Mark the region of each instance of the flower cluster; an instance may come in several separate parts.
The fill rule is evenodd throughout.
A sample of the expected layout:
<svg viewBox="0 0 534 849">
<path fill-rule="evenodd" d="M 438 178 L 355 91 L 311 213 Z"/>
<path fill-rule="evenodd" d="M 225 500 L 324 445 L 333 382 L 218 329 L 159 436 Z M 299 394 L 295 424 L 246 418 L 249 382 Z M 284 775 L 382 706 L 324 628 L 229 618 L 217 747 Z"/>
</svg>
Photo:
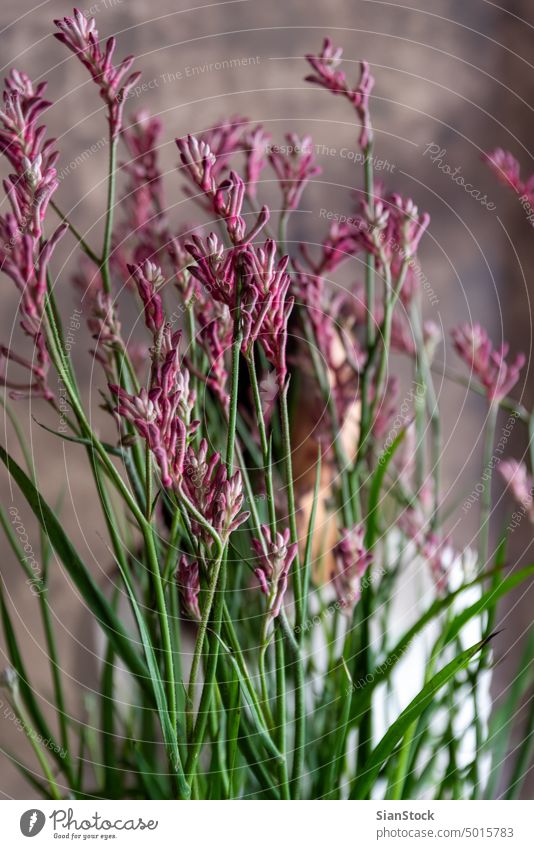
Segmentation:
<svg viewBox="0 0 534 849">
<path fill-rule="evenodd" d="M 262 207 L 253 225 L 247 231 L 247 224 L 242 214 L 245 195 L 245 184 L 241 177 L 232 169 L 223 181 L 217 182 L 217 158 L 206 141 L 200 141 L 195 137 L 190 135 L 176 140 L 184 170 L 191 181 L 199 188 L 217 216 L 224 221 L 228 234 L 233 245 L 244 245 L 250 243 L 261 231 L 269 219 L 269 211 L 266 205 Z"/>
<path fill-rule="evenodd" d="M 0 267 L 14 282 L 20 293 L 21 327 L 34 344 L 34 352 L 31 360 L 2 345 L 1 352 L 4 357 L 28 370 L 32 380 L 28 386 L 19 384 L 3 375 L 2 383 L 10 388 L 14 397 L 24 397 L 29 394 L 38 395 L 51 402 L 54 396 L 47 383 L 49 357 L 42 328 L 49 261 L 57 243 L 66 230 L 66 225 L 59 226 L 48 241 L 42 240 L 42 226 L 48 204 L 58 184 L 55 166 L 58 154 L 53 148 L 55 140 L 45 138 L 45 126 L 37 126 L 38 119 L 50 104 L 43 98 L 46 82 L 35 86 L 25 74 L 13 70 L 5 81 L 3 108 L 0 112 L 0 149 L 15 171 L 3 184 L 12 210 L 0 216 Z"/>
<path fill-rule="evenodd" d="M 295 300 L 288 296 L 290 279 L 287 273 L 288 256 L 277 259 L 277 246 L 273 240 L 267 240 L 262 248 L 247 244 L 227 251 L 213 232 L 205 240 L 195 235 L 185 246 L 197 264 L 188 269 L 216 302 L 227 308 L 232 316 L 238 306 L 243 337 L 242 348 L 245 354 L 249 353 L 253 344 L 258 341 L 263 348 L 267 358 L 275 368 L 280 388 L 284 386 L 287 374 L 286 351 L 288 320 Z M 215 341 L 212 333 L 211 340 L 214 345 L 215 363 L 223 353 L 220 346 L 221 338 L 228 342 L 227 334 Z"/>
<path fill-rule="evenodd" d="M 138 394 L 130 394 L 123 388 L 111 383 L 110 389 L 117 402 L 116 412 L 130 422 L 145 441 L 154 455 L 160 471 L 163 487 L 169 487 L 180 484 L 183 474 L 187 443 L 197 429 L 199 422 L 190 420 L 196 398 L 189 386 L 189 372 L 182 364 L 179 351 L 181 330 L 174 332 L 165 320 L 161 298 L 158 289 L 162 282 L 160 268 L 148 261 L 143 266 L 132 267 L 131 271 L 144 305 L 145 324 L 152 333 L 150 389 L 142 388 Z"/>
<path fill-rule="evenodd" d="M 342 529 L 341 536 L 334 549 L 334 563 L 331 577 L 341 608 L 347 615 L 351 615 L 354 608 L 360 597 L 361 579 L 373 561 L 372 554 L 366 550 L 364 543 L 365 532 L 363 526 L 357 525 L 349 529 Z"/>
<path fill-rule="evenodd" d="M 267 525 L 261 525 L 261 539 L 256 538 L 251 541 L 260 565 L 254 570 L 262 591 L 268 598 L 268 617 L 273 620 L 279 616 L 285 593 L 287 588 L 289 571 L 297 553 L 298 543 L 290 543 L 290 532 L 287 527 L 283 533 L 277 532 L 273 535 Z"/>
<path fill-rule="evenodd" d="M 500 148 L 498 148 L 490 152 L 484 154 L 485 161 L 497 177 L 498 180 L 506 186 L 513 189 L 517 194 L 521 195 L 526 194 L 532 196 L 534 193 L 534 174 L 525 182 L 521 180 L 519 163 L 511 153 Z"/>
<path fill-rule="evenodd" d="M 106 42 L 104 50 L 100 45 L 94 18 L 87 18 L 83 12 L 75 8 L 72 15 L 53 21 L 60 31 L 55 33 L 55 37 L 69 48 L 89 71 L 93 80 L 99 87 L 100 96 L 107 105 L 111 139 L 116 139 L 121 131 L 124 102 L 129 92 L 141 76 L 140 72 L 128 73 L 134 60 L 132 55 L 126 57 L 116 67 L 112 61 L 117 39 L 110 37 Z"/>
<path fill-rule="evenodd" d="M 47 86 L 44 82 L 35 87 L 27 76 L 15 70 L 6 78 L 3 96 L 3 108 L 0 112 L 0 150 L 7 158 L 14 170 L 4 185 L 19 236 L 27 234 L 38 240 L 42 233 L 42 223 L 51 197 L 58 185 L 55 164 L 59 155 L 53 148 L 55 139 L 45 140 L 45 126 L 37 126 L 38 118 L 51 104 L 42 97 Z"/>
<path fill-rule="evenodd" d="M 238 469 L 230 478 L 225 465 L 221 460 L 220 454 L 216 452 L 208 458 L 208 443 L 204 438 L 200 443 L 198 450 L 188 446 L 183 468 L 183 477 L 180 488 L 194 507 L 217 533 L 223 541 L 244 522 L 248 519 L 249 512 L 240 512 L 243 504 L 243 489 L 241 473 Z M 193 517 L 192 527 L 195 537 L 202 539 L 208 547 L 213 540 L 203 524 Z"/>
<path fill-rule="evenodd" d="M 359 140 L 360 147 L 365 151 L 372 143 L 373 135 L 369 112 L 369 98 L 374 85 L 374 79 L 370 73 L 368 62 L 360 62 L 360 78 L 358 83 L 354 88 L 348 84 L 345 73 L 338 68 L 342 60 L 342 48 L 334 48 L 330 38 L 325 38 L 321 52 L 317 55 L 309 53 L 306 57 L 315 72 L 306 77 L 307 81 L 320 85 L 335 94 L 345 96 L 356 110 L 361 123 L 361 130 Z"/>
<path fill-rule="evenodd" d="M 506 359 L 509 348 L 508 343 L 503 343 L 498 350 L 494 348 L 485 330 L 478 324 L 471 325 L 466 324 L 452 331 L 452 335 L 454 346 L 457 352 L 485 388 L 490 401 L 500 401 L 508 394 L 518 381 L 522 367 L 526 363 L 524 354 L 518 354 L 513 363 L 508 363 Z"/>
</svg>

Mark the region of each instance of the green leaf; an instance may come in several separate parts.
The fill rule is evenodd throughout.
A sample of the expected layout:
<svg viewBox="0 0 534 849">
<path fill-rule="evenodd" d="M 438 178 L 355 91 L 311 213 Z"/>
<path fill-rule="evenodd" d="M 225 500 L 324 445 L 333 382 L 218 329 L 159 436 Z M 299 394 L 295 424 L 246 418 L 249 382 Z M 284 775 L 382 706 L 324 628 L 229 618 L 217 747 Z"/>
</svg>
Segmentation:
<svg viewBox="0 0 534 849">
<path fill-rule="evenodd" d="M 351 790 L 350 799 L 365 799 L 383 766 L 391 756 L 399 742 L 404 736 L 409 728 L 432 701 L 441 688 L 461 671 L 467 667 L 470 661 L 481 649 L 486 641 L 481 641 L 460 654 L 444 667 L 429 681 L 390 727 L 382 739 L 371 753 L 362 770 L 356 777 Z"/>
<path fill-rule="evenodd" d="M 377 686 L 387 680 L 396 665 L 409 647 L 415 636 L 422 631 L 424 627 L 437 617 L 450 606 L 456 597 L 460 594 L 494 575 L 495 570 L 478 576 L 472 581 L 463 585 L 443 598 L 437 599 L 418 620 L 399 640 L 393 649 L 379 666 L 370 673 L 370 679 L 361 690 L 358 698 L 353 699 L 352 716 L 353 723 L 366 708 L 369 703 L 372 693 Z M 480 600 L 468 608 L 451 621 L 447 635 L 447 639 L 442 641 L 442 645 L 448 644 L 468 620 L 481 612 L 485 608 L 481 602 L 484 598 L 486 606 L 495 604 L 496 600 L 515 586 L 534 574 L 534 564 L 504 579 L 499 589 L 493 588 L 483 595 Z"/>
<path fill-rule="evenodd" d="M 517 669 L 507 694 L 493 711 L 490 719 L 488 733 L 484 747 L 484 751 L 491 751 L 492 757 L 492 765 L 490 774 L 483 798 L 495 798 L 507 755 L 512 746 L 511 737 L 516 724 L 519 710 L 524 696 L 534 683 L 534 628 L 530 627 Z"/>
<path fill-rule="evenodd" d="M 166 746 L 168 758 L 174 773 L 182 799 L 190 797 L 190 787 L 186 782 L 178 746 L 176 732 L 171 722 L 167 702 L 164 684 L 161 677 L 154 649 L 151 640 L 149 631 L 137 601 L 129 578 L 118 561 L 116 561 L 121 573 L 128 592 L 133 613 L 136 619 L 144 649 L 145 656 L 150 674 L 162 731 Z"/>
<path fill-rule="evenodd" d="M 30 680 L 24 664 L 5 598 L 2 579 L 0 582 L 0 609 L 8 656 L 11 664 L 17 673 L 19 690 L 26 708 L 38 732 L 44 740 L 50 740 L 50 752 L 62 770 L 66 768 L 60 754 L 61 749 L 54 737 L 35 698 L 34 691 L 29 682 Z"/>
<path fill-rule="evenodd" d="M 107 634 L 117 654 L 123 661 L 145 690 L 151 691 L 147 667 L 132 645 L 132 638 L 126 630 L 107 599 L 92 577 L 89 571 L 66 534 L 62 526 L 38 490 L 22 469 L 0 444 L 0 458 L 19 487 L 29 505 L 48 537 L 56 553 L 99 624 Z"/>
<path fill-rule="evenodd" d="M 498 600 L 528 578 L 534 575 L 534 564 L 505 577 L 498 585 L 492 587 L 485 593 L 473 604 L 459 613 L 448 625 L 443 638 L 443 645 L 450 643 L 459 633 L 466 623 L 480 614 L 489 608 L 494 606 Z"/>
<path fill-rule="evenodd" d="M 255 731 L 256 731 L 270 755 L 275 758 L 278 763 L 283 763 L 285 760 L 284 756 L 276 746 L 259 713 L 256 704 L 249 691 L 247 682 L 242 673 L 238 663 L 231 650 L 224 642 L 220 636 L 214 632 L 214 635 L 230 661 L 239 682 L 243 699 L 249 710 L 250 715 L 254 722 Z"/>
</svg>

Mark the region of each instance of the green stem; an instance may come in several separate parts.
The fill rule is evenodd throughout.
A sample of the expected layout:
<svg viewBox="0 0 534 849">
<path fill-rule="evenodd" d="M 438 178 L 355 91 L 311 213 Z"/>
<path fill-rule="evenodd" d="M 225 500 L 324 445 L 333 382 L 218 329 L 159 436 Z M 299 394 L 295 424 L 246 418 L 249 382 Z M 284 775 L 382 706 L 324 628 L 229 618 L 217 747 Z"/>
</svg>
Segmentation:
<svg viewBox="0 0 534 849">
<path fill-rule="evenodd" d="M 188 739 L 192 739 L 193 727 L 193 720 L 194 700 L 196 681 L 200 667 L 205 638 L 212 610 L 218 583 L 222 559 L 221 557 L 215 562 L 210 579 L 207 595 L 195 645 L 187 692 L 187 731 Z"/>
<path fill-rule="evenodd" d="M 271 454 L 265 425 L 255 363 L 254 348 L 252 347 L 249 357 L 247 359 L 248 367 L 252 390 L 260 439 L 268 503 L 270 529 L 273 536 L 276 529 L 276 515 L 272 471 Z"/>
<path fill-rule="evenodd" d="M 292 798 L 298 799 L 300 795 L 305 754 L 306 730 L 305 678 L 302 658 L 300 654 L 296 656 L 295 669 L 295 732 L 293 762 L 291 782 Z M 286 475 L 287 497 L 291 541 L 298 544 L 298 538 L 292 464 L 291 442 L 287 398 L 287 385 L 280 395 L 280 405 L 282 438 Z M 298 634 L 302 635 L 303 614 L 302 579 L 300 559 L 297 549 L 293 570 L 293 583 L 295 598 L 295 623 L 299 629 Z"/>
<path fill-rule="evenodd" d="M 498 404 L 492 401 L 489 408 L 486 426 L 483 459 L 483 475 L 487 475 L 484 484 L 484 489 L 481 496 L 480 535 L 479 568 L 484 569 L 487 563 L 489 552 L 489 543 L 491 504 L 491 491 L 493 467 L 492 463 L 498 408 Z"/>
<path fill-rule="evenodd" d="M 100 266 L 101 260 L 88 244 L 66 215 L 61 210 L 54 201 L 50 201 L 50 205 L 62 221 L 67 224 L 70 230 L 84 252 L 97 266 Z"/>
<path fill-rule="evenodd" d="M 115 201 L 116 173 L 116 155 L 118 138 L 114 138 L 110 130 L 109 147 L 108 182 L 106 212 L 103 246 L 102 250 L 101 271 L 104 290 L 107 294 L 111 294 L 110 260 L 110 256 L 113 226 L 114 207 Z"/>
<path fill-rule="evenodd" d="M 277 746 L 283 758 L 279 766 L 282 798 L 286 800 L 290 798 L 290 792 L 286 756 L 287 745 L 286 734 L 286 725 L 287 721 L 286 712 L 286 684 L 285 661 L 284 638 L 279 624 L 277 622 L 275 637 L 276 675 L 277 688 L 276 711 L 276 715 L 278 731 L 277 740 Z"/>
</svg>

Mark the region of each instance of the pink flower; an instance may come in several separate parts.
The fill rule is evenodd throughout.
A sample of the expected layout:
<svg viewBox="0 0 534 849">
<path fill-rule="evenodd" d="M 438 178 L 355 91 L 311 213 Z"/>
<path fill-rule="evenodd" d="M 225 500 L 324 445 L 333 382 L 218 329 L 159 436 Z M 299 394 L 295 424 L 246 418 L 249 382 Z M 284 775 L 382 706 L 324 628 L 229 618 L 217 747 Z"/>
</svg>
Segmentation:
<svg viewBox="0 0 534 849">
<path fill-rule="evenodd" d="M 199 605 L 200 582 L 199 569 L 199 565 L 197 561 L 190 562 L 186 556 L 182 555 L 179 560 L 175 575 L 181 599 L 184 612 L 193 620 L 200 622 L 201 616 Z"/>
<path fill-rule="evenodd" d="M 498 468 L 507 486 L 515 499 L 521 506 L 531 522 L 534 523 L 534 483 L 532 478 L 527 471 L 526 465 L 515 460 L 511 459 L 502 462 Z"/>
<path fill-rule="evenodd" d="M 262 207 L 255 221 L 247 232 L 245 219 L 242 215 L 245 192 L 244 182 L 234 170 L 230 171 L 228 177 L 218 184 L 216 178 L 218 172 L 217 159 L 209 145 L 190 135 L 185 138 L 176 139 L 182 163 L 189 178 L 201 189 L 210 208 L 224 221 L 229 237 L 235 246 L 246 245 L 255 238 L 269 220 L 269 211 L 266 205 Z"/>
<path fill-rule="evenodd" d="M 0 149 L 15 170 L 3 184 L 17 224 L 19 238 L 27 232 L 38 240 L 42 233 L 42 224 L 50 198 L 58 186 L 55 166 L 59 153 L 52 149 L 55 139 L 45 140 L 46 127 L 36 125 L 38 118 L 51 104 L 42 98 L 47 82 L 42 83 L 35 88 L 27 76 L 14 70 L 6 80 L 3 98 L 3 108 L 0 112 Z"/>
<path fill-rule="evenodd" d="M 243 140 L 245 156 L 246 192 L 251 200 L 256 200 L 257 184 L 261 173 L 267 163 L 267 157 L 266 150 L 272 136 L 259 125 L 244 133 Z"/>
<path fill-rule="evenodd" d="M 162 198 L 162 177 L 158 163 L 158 144 L 162 131 L 162 121 L 157 117 L 153 117 L 145 110 L 141 110 L 133 116 L 131 125 L 122 129 L 121 137 L 133 159 L 129 162 L 124 164 L 123 168 L 131 180 L 130 191 L 140 190 L 144 186 L 148 187 L 152 203 L 155 209 L 161 213 L 163 205 Z"/>
<path fill-rule="evenodd" d="M 223 406 L 227 410 L 230 400 L 227 387 L 228 381 L 228 372 L 225 360 L 226 352 L 230 350 L 233 336 L 233 321 L 228 307 L 212 300 L 201 305 L 196 312 L 196 318 L 199 329 L 198 338 L 208 358 L 209 368 L 206 375 L 202 377 Z M 197 299 L 195 306 L 200 303 Z"/>
<path fill-rule="evenodd" d="M 287 325 L 294 299 L 286 298 L 291 280 L 286 272 L 289 259 L 286 255 L 276 262 L 276 245 L 273 240 L 267 240 L 262 248 L 248 245 L 241 255 L 243 271 L 243 294 L 241 304 L 241 314 L 243 325 L 243 352 L 248 352 L 257 340 L 261 344 L 269 361 L 275 367 L 280 387 L 284 386 L 287 373 L 286 359 Z"/>
<path fill-rule="evenodd" d="M 262 207 L 256 221 L 247 233 L 246 222 L 241 214 L 244 199 L 245 189 L 244 182 L 235 171 L 230 171 L 229 177 L 219 184 L 215 192 L 213 200 L 214 210 L 225 222 L 229 237 L 234 245 L 241 245 L 250 243 L 261 231 L 269 219 L 269 212 L 266 206 Z"/>
<path fill-rule="evenodd" d="M 346 97 L 356 110 L 361 123 L 361 131 L 359 139 L 359 144 L 362 149 L 366 149 L 372 142 L 373 136 L 369 112 L 369 98 L 375 82 L 370 72 L 368 62 L 360 62 L 360 79 L 356 87 L 352 88 L 348 84 L 345 73 L 338 69 L 342 59 L 342 48 L 334 48 L 330 39 L 325 37 L 320 55 L 308 54 L 306 57 L 315 73 L 306 77 L 306 81 L 317 84 L 336 94 Z"/>
<path fill-rule="evenodd" d="M 520 178 L 520 166 L 517 160 L 513 157 L 511 153 L 500 148 L 498 148 L 490 152 L 484 154 L 483 157 L 500 182 L 509 187 L 519 194 L 523 193 L 525 187 Z"/>
<path fill-rule="evenodd" d="M 313 147 L 311 137 L 307 136 L 301 139 L 295 133 L 290 133 L 285 136 L 287 143 L 286 148 L 288 152 L 276 146 L 272 146 L 269 152 L 269 160 L 277 176 L 282 193 L 284 210 L 293 210 L 298 207 L 303 191 L 310 179 L 320 173 L 321 169 L 314 164 Z"/>
<path fill-rule="evenodd" d="M 261 590 L 268 598 L 268 619 L 274 619 L 279 616 L 284 596 L 287 588 L 289 571 L 297 553 L 298 545 L 294 543 L 290 544 L 290 532 L 287 527 L 283 533 L 277 532 L 272 536 L 270 529 L 267 525 L 261 525 L 262 539 L 253 539 L 252 544 L 260 564 L 254 571 L 259 581 Z"/>
<path fill-rule="evenodd" d="M 20 302 L 21 326 L 27 336 L 33 340 L 35 349 L 34 356 L 31 361 L 16 354 L 9 348 L 2 346 L 1 353 L 5 358 L 22 366 L 30 372 L 33 382 L 27 386 L 15 383 L 3 376 L 0 383 L 11 389 L 11 396 L 18 398 L 34 395 L 39 395 L 50 401 L 55 397 L 47 383 L 47 378 L 50 362 L 42 326 L 47 285 L 46 278 L 49 262 L 56 245 L 67 229 L 67 225 L 61 224 L 48 241 L 39 242 L 35 237 L 27 234 L 21 237 L 15 217 L 9 213 L 5 216 L 0 216 L 0 267 L 13 281 L 21 294 Z"/>
<path fill-rule="evenodd" d="M 149 390 L 143 387 L 137 395 L 130 394 L 124 389 L 111 383 L 109 388 L 117 401 L 116 413 L 132 424 L 152 452 L 159 467 L 163 486 L 167 488 L 178 485 L 183 475 L 187 444 L 199 425 L 198 421 L 190 422 L 195 398 L 189 387 L 189 373 L 182 365 L 179 354 L 180 331 L 172 334 L 170 328 L 164 325 L 155 337 L 155 344 L 151 350 L 152 364 Z"/>
<path fill-rule="evenodd" d="M 243 491 L 241 474 L 238 469 L 229 479 L 225 464 L 221 462 L 220 455 L 214 452 L 208 460 L 208 442 L 203 438 L 197 451 L 190 445 L 187 449 L 180 488 L 197 510 L 219 535 L 223 541 L 244 522 L 248 519 L 249 512 L 240 512 L 243 501 Z M 211 535 L 192 517 L 192 527 L 194 535 L 204 540 L 208 546 L 212 543 Z"/>
<path fill-rule="evenodd" d="M 103 367 L 109 383 L 113 378 L 113 355 L 116 350 L 124 350 L 124 344 L 121 334 L 121 326 L 116 314 L 115 304 L 112 295 L 105 293 L 101 288 L 90 302 L 91 311 L 87 321 L 87 325 L 92 337 L 97 343 L 97 350 L 91 352 Z"/>
<path fill-rule="evenodd" d="M 147 259 L 141 266 L 128 265 L 128 269 L 135 282 L 144 306 L 145 325 L 154 334 L 159 333 L 164 325 L 164 313 L 162 300 L 159 291 L 165 283 L 160 267 Z"/>
<path fill-rule="evenodd" d="M 213 174 L 216 179 L 220 178 L 224 171 L 228 170 L 230 158 L 235 154 L 242 151 L 244 146 L 244 139 L 243 128 L 248 127 L 249 119 L 239 115 L 236 115 L 222 121 L 214 127 L 207 130 L 200 134 L 199 140 L 209 146 L 215 158 Z"/>
<path fill-rule="evenodd" d="M 338 597 L 338 601 L 342 609 L 347 615 L 351 615 L 356 603 L 360 599 L 361 579 L 372 562 L 372 555 L 364 548 L 364 527 L 357 525 L 350 529 L 341 530 L 342 537 L 334 548 L 334 566 L 332 574 L 332 581 Z"/>
<path fill-rule="evenodd" d="M 318 261 L 313 260 L 308 245 L 300 244 L 300 251 L 309 268 L 318 276 L 335 271 L 342 263 L 362 250 L 364 246 L 357 230 L 353 225 L 333 222 L 326 237 L 323 241 Z"/>
<path fill-rule="evenodd" d="M 524 354 L 518 354 L 512 365 L 506 362 L 509 346 L 504 342 L 499 349 L 494 349 L 486 331 L 478 324 L 472 325 L 466 324 L 452 331 L 452 336 L 455 349 L 460 356 L 484 386 L 489 400 L 498 402 L 504 398 L 516 384 L 520 375 L 520 371 L 526 361 Z"/>
<path fill-rule="evenodd" d="M 133 87 L 141 76 L 140 71 L 127 75 L 135 58 L 131 55 L 122 60 L 118 66 L 114 66 L 112 60 L 116 45 L 116 38 L 108 38 L 103 51 L 100 45 L 94 18 L 88 18 L 78 9 L 73 9 L 73 16 L 53 21 L 60 31 L 54 36 L 69 48 L 89 71 L 94 81 L 99 87 L 101 97 L 107 105 L 111 135 L 114 140 L 121 133 L 124 102 L 128 93 Z"/>
<path fill-rule="evenodd" d="M 215 184 L 214 170 L 217 160 L 210 147 L 205 141 L 199 140 L 194 136 L 188 135 L 187 137 L 175 139 L 179 151 L 184 170 L 189 179 L 203 192 L 211 195 L 215 190 Z"/>
<path fill-rule="evenodd" d="M 235 255 L 233 251 L 226 251 L 215 233 L 211 233 L 205 241 L 200 236 L 192 235 L 191 242 L 185 243 L 185 248 L 196 262 L 196 266 L 190 266 L 189 270 L 192 276 L 200 282 L 215 301 L 224 304 L 233 310 L 236 302 L 236 282 Z"/>
</svg>

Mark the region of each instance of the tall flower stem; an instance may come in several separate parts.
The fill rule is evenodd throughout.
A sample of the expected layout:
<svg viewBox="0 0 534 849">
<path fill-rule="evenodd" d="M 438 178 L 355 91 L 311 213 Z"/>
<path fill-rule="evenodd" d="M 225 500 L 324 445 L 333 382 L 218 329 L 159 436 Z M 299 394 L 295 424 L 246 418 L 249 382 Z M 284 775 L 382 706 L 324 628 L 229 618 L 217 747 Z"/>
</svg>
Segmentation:
<svg viewBox="0 0 534 849">
<path fill-rule="evenodd" d="M 306 722 L 305 681 L 304 668 L 301 655 L 296 656 L 295 669 L 295 727 L 294 750 L 291 781 L 291 796 L 296 799 L 300 798 L 306 739 Z M 291 440 L 288 411 L 287 396 L 288 387 L 286 385 L 280 395 L 281 428 L 286 478 L 288 511 L 291 542 L 298 544 L 298 538 L 292 462 Z M 302 634 L 303 615 L 302 580 L 300 559 L 298 548 L 293 569 L 295 601 L 295 624 L 298 629 L 297 633 Z"/>
<path fill-rule="evenodd" d="M 434 530 L 438 526 L 439 518 L 440 489 L 441 475 L 441 425 L 437 397 L 435 391 L 430 361 L 424 339 L 419 306 L 414 305 L 411 312 L 413 329 L 417 352 L 417 364 L 424 388 L 424 394 L 432 435 L 432 463 L 433 495 L 433 510 L 431 520 L 431 529 Z"/>
<path fill-rule="evenodd" d="M 193 733 L 193 719 L 194 699 L 196 683 L 204 646 L 209 620 L 211 615 L 221 567 L 222 557 L 221 555 L 213 565 L 208 588 L 208 592 L 205 601 L 203 613 L 197 636 L 187 691 L 187 701 L 188 705 L 187 714 L 187 730 L 188 738 L 191 738 Z"/>
<path fill-rule="evenodd" d="M 106 213 L 104 234 L 101 263 L 101 271 L 104 290 L 107 294 L 111 294 L 110 259 L 115 198 L 116 182 L 116 155 L 118 138 L 114 136 L 110 129 L 109 146 L 108 179 Z"/>
<path fill-rule="evenodd" d="M 370 361 L 376 342 L 376 332 L 374 316 L 375 284 L 375 260 L 372 252 L 368 251 L 365 257 L 365 287 L 367 312 L 366 319 L 367 360 Z M 365 149 L 364 174 L 364 197 L 372 219 L 374 212 L 374 172 L 372 156 L 373 145 L 370 141 Z M 361 422 L 367 421 L 369 405 L 371 401 L 370 394 L 370 374 L 367 367 L 362 378 L 361 395 Z"/>
<path fill-rule="evenodd" d="M 490 525 L 491 508 L 492 465 L 497 417 L 499 406 L 495 401 L 490 401 L 490 406 L 488 412 L 485 434 L 485 439 L 483 457 L 483 473 L 486 477 L 484 489 L 481 497 L 480 526 L 479 569 L 483 570 L 487 564 L 489 553 Z"/>
<path fill-rule="evenodd" d="M 93 251 L 84 238 L 71 222 L 68 217 L 58 206 L 52 199 L 49 203 L 63 223 L 67 224 L 71 232 L 77 241 L 80 247 L 84 252 L 92 261 L 95 265 L 100 266 L 101 264 L 101 258 Z"/>
<path fill-rule="evenodd" d="M 270 529 L 272 535 L 276 530 L 276 517 L 273 482 L 272 475 L 272 465 L 270 459 L 270 452 L 262 406 L 258 382 L 255 362 L 254 349 L 252 348 L 247 361 L 252 390 L 261 445 L 268 504 Z"/>
<path fill-rule="evenodd" d="M 193 664 L 199 663 L 208 626 L 211 622 L 211 631 L 210 649 L 202 692 L 189 755 L 186 766 L 186 774 L 191 782 L 195 776 L 197 764 L 204 740 L 215 684 L 224 606 L 224 594 L 226 583 L 226 568 L 227 544 L 219 548 L 210 583 L 201 626 L 205 623 L 202 636 L 198 635 Z M 239 389 L 239 362 L 242 338 L 238 305 L 234 319 L 234 330 L 232 348 L 231 388 L 226 453 L 226 464 L 228 476 L 232 475 L 235 452 L 238 393 Z M 190 677 L 189 692 L 192 687 Z"/>
<path fill-rule="evenodd" d="M 372 348 L 375 340 L 374 305 L 374 257 L 372 252 L 367 251 L 365 261 L 366 265 L 365 272 L 365 285 L 367 309 L 366 326 L 367 324 L 367 344 L 369 352 Z M 364 165 L 364 194 L 371 219 L 373 218 L 374 212 L 374 171 L 372 154 L 373 152 L 373 143 L 369 142 L 364 151 L 365 158 Z"/>
<path fill-rule="evenodd" d="M 286 722 L 286 685 L 284 640 L 282 630 L 278 622 L 276 624 L 275 643 L 276 665 L 277 698 L 276 701 L 276 717 L 278 732 L 276 743 L 280 752 L 284 757 L 279 766 L 280 774 L 280 781 L 282 798 L 286 800 L 290 798 L 290 789 L 288 779 L 287 763 L 285 758 L 287 745 Z"/>
<path fill-rule="evenodd" d="M 162 641 L 168 698 L 169 711 L 174 728 L 176 724 L 176 694 L 174 678 L 174 668 L 170 630 L 166 607 L 162 576 L 160 570 L 153 528 L 131 494 L 100 441 L 93 432 L 86 416 L 76 387 L 73 383 L 67 359 L 59 343 L 58 332 L 50 302 L 46 299 L 45 306 L 48 329 L 47 337 L 52 361 L 65 386 L 71 405 L 79 424 L 82 434 L 91 441 L 91 450 L 95 451 L 103 467 L 136 520 L 143 536 L 150 573 L 153 581 Z"/>
</svg>

